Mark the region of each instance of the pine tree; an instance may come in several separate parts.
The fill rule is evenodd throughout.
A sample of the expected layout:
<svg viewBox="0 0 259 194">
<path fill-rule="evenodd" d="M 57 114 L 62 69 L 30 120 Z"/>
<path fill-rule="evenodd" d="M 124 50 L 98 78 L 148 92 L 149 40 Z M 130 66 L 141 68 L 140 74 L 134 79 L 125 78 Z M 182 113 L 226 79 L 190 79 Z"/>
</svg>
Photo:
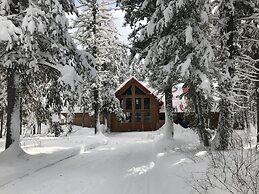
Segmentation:
<svg viewBox="0 0 259 194">
<path fill-rule="evenodd" d="M 167 118 L 169 133 L 173 133 L 173 129 L 172 87 L 180 82 L 191 80 L 200 86 L 199 90 L 206 90 L 209 88 L 202 88 L 204 85 L 204 80 L 209 81 L 210 62 L 213 57 L 213 51 L 209 43 L 208 36 L 209 27 L 207 13 L 210 11 L 208 5 L 209 1 L 202 0 L 198 1 L 158 1 L 146 0 L 134 2 L 123 1 L 127 11 L 126 20 L 129 24 L 134 25 L 134 30 L 131 36 L 132 38 L 139 34 L 133 41 L 133 46 L 141 55 L 145 60 L 145 65 L 149 73 L 148 75 L 151 85 L 159 90 L 164 92 L 165 95 Z M 141 22 L 146 18 L 147 22 Z"/>
<path fill-rule="evenodd" d="M 186 83 L 187 86 L 188 84 L 188 91 L 185 95 L 188 99 L 188 103 L 187 110 L 189 110 L 191 116 L 191 113 L 194 113 L 194 117 L 192 117 L 193 119 L 191 122 L 191 126 L 196 130 L 199 137 L 201 144 L 202 142 L 204 146 L 210 146 L 210 141 L 211 135 L 207 129 L 210 127 L 208 123 L 210 123 L 210 115 L 212 108 L 213 104 L 213 100 L 211 96 L 212 95 L 204 95 L 203 91 L 199 88 L 197 88 L 197 83 L 193 82 L 195 81 L 191 81 Z"/>
<path fill-rule="evenodd" d="M 70 0 L 58 1 L 59 0 L 46 1 L 40 0 L 36 2 L 28 0 L 11 0 L 1 2 L 0 11 L 0 19 L 1 31 L 4 36 L 0 36 L 1 48 L 0 52 L 2 57 L 0 59 L 2 67 L 1 73 L 7 75 L 7 126 L 6 149 L 12 145 L 17 149 L 19 146 L 19 137 L 20 115 L 19 106 L 21 83 L 23 83 L 23 87 L 27 86 L 35 79 L 42 83 L 46 82 L 46 78 L 50 78 L 52 83 L 57 83 L 56 87 L 69 80 L 64 79 L 64 68 L 68 67 L 77 68 L 79 74 L 88 68 L 88 63 L 85 54 L 78 52 L 67 31 L 68 22 L 64 12 L 75 12 L 74 4 Z M 58 102 L 57 96 L 53 96 L 52 94 L 47 95 L 49 104 L 52 105 Z M 29 82 L 25 82 L 26 77 Z"/>
<path fill-rule="evenodd" d="M 29 125 L 25 127 L 25 131 L 23 130 L 22 129 L 21 134 L 23 134 L 23 132 L 27 132 L 27 128 L 31 129 L 31 133 L 34 134 L 40 134 L 41 132 L 41 124 L 46 121 L 49 120 L 50 114 L 50 109 L 51 105 L 49 104 L 48 103 L 47 96 L 49 93 L 49 89 L 54 89 L 54 87 L 49 87 L 49 85 L 51 81 L 51 77 L 49 77 L 49 78 L 42 74 L 35 72 L 37 75 L 37 79 L 34 78 L 36 77 L 24 77 L 21 81 L 21 85 L 22 85 L 20 94 L 22 97 L 22 112 L 21 123 Z M 60 100 L 59 103 L 60 108 L 62 104 Z M 45 80 L 45 83 L 42 83 L 42 79 Z M 29 85 L 26 83 L 30 83 Z"/>
<path fill-rule="evenodd" d="M 248 109 L 251 102 L 251 96 L 253 92 L 253 87 L 251 87 L 252 82 L 255 78 L 256 52 L 257 44 L 255 40 L 258 40 L 258 28 L 254 21 L 258 17 L 256 14 L 258 7 L 258 2 L 230 0 L 215 1 L 215 11 L 213 15 L 215 22 L 216 31 L 214 39 L 215 43 L 216 61 L 215 65 L 219 73 L 218 76 L 218 88 L 221 99 L 219 103 L 220 115 L 219 125 L 216 138 L 217 148 L 222 150 L 227 149 L 230 144 L 230 139 L 234 124 L 235 117 L 239 114 L 243 115 L 248 114 Z"/>
<path fill-rule="evenodd" d="M 186 0 L 166 1 L 144 0 L 142 1 L 120 1 L 126 10 L 125 18 L 127 23 L 134 27 L 134 31 L 130 36 L 133 42 L 134 50 L 139 52 L 145 60 L 145 65 L 148 70 L 150 83 L 159 90 L 169 90 L 165 93 L 170 94 L 169 89 L 172 85 L 182 82 L 188 83 L 190 89 L 188 95 L 190 102 L 194 103 L 194 108 L 199 125 L 200 137 L 207 133 L 204 126 L 202 117 L 206 112 L 206 106 L 212 104 L 215 87 L 212 87 L 212 82 L 219 86 L 216 89 L 220 96 L 219 108 L 220 110 L 220 118 L 217 136 L 218 144 L 217 149 L 225 149 L 228 147 L 231 134 L 233 129 L 234 117 L 240 117 L 245 121 L 252 114 L 248 107 L 253 107 L 251 101 L 254 97 L 255 92 L 253 84 L 258 75 L 258 69 L 255 67 L 258 62 L 258 1 L 221 0 L 217 1 L 197 0 L 199 1 Z M 201 101 L 206 101 L 205 106 L 202 105 Z M 204 144 L 208 145 L 207 139 Z"/>
<path fill-rule="evenodd" d="M 99 119 L 100 111 L 104 111 L 104 116 L 111 112 L 119 111 L 119 103 L 114 95 L 110 93 L 115 90 L 119 83 L 120 71 L 120 67 L 123 63 L 125 59 L 125 49 L 118 39 L 118 34 L 113 22 L 113 18 L 109 9 L 105 5 L 94 0 L 81 0 L 80 2 L 82 6 L 82 11 L 78 18 L 74 22 L 74 27 L 77 29 L 73 36 L 82 49 L 92 54 L 95 59 L 95 68 L 97 73 L 96 80 L 93 80 L 91 84 L 87 83 L 83 88 L 83 93 L 93 93 L 94 97 L 92 98 L 84 94 L 82 98 L 84 100 L 83 104 L 88 103 L 94 104 L 92 108 L 95 113 L 95 133 L 98 133 Z M 91 108 L 84 105 L 84 110 L 87 108 Z"/>
</svg>

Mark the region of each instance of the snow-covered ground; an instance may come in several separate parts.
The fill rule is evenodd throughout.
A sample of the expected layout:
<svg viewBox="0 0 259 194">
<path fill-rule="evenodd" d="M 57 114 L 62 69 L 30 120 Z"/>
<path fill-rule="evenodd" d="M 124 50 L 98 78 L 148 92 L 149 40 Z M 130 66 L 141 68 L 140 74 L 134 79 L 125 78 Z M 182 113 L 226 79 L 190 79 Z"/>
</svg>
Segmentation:
<svg viewBox="0 0 259 194">
<path fill-rule="evenodd" d="M 76 132 L 69 136 L 56 138 L 52 137 L 26 138 L 22 139 L 22 145 L 25 151 L 31 155 L 23 154 L 17 158 L 9 158 L 4 152 L 0 154 L 0 193 L 7 194 L 17 193 L 24 194 L 99 194 L 190 194 L 192 189 L 191 182 L 191 177 L 196 176 L 201 172 L 205 172 L 207 165 L 206 152 L 199 146 L 199 142 L 196 134 L 189 129 L 184 129 L 177 125 L 176 126 L 175 136 L 173 141 L 167 141 L 157 132 L 142 132 L 120 133 L 113 133 L 106 136 L 98 135 L 93 135 L 92 129 L 84 128 L 75 128 Z"/>
</svg>

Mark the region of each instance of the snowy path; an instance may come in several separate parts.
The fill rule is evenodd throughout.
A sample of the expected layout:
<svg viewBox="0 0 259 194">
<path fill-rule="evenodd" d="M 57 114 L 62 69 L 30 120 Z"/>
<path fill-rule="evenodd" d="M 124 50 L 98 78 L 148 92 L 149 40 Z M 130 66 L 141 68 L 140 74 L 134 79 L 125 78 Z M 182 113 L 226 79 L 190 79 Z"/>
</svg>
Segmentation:
<svg viewBox="0 0 259 194">
<path fill-rule="evenodd" d="M 190 145 L 190 142 L 184 142 L 189 144 L 185 145 L 182 140 L 176 138 L 174 143 L 170 149 L 165 150 L 161 142 L 152 139 L 152 136 L 141 137 L 122 135 L 113 135 L 108 145 L 101 146 L 60 162 L 52 166 L 40 170 L 30 175 L 12 182 L 0 188 L 0 194 L 10 194 L 19 192 L 19 194 L 112 194 L 190 194 L 190 186 L 187 182 L 191 176 L 191 172 L 199 172 L 204 165 L 203 162 L 196 162 L 190 159 L 196 152 L 195 147 L 198 144 Z"/>
</svg>

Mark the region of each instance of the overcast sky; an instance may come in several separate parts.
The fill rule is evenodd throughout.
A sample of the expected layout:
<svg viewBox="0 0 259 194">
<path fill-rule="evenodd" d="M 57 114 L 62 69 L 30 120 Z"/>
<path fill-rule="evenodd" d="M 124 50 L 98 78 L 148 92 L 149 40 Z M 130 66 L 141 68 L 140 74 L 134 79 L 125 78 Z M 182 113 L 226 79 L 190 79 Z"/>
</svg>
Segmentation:
<svg viewBox="0 0 259 194">
<path fill-rule="evenodd" d="M 131 31 L 131 29 L 128 25 L 125 27 L 123 27 L 124 18 L 124 14 L 122 10 L 113 10 L 112 12 L 114 19 L 114 23 L 120 35 L 120 40 L 124 43 L 128 44 L 129 43 L 127 39 L 128 36 Z"/>
</svg>

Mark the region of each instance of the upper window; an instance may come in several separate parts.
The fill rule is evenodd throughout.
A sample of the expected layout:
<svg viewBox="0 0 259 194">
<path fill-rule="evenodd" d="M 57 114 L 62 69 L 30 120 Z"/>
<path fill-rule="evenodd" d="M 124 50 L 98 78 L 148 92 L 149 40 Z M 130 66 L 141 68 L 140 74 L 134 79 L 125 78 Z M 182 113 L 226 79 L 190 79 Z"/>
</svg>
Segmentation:
<svg viewBox="0 0 259 194">
<path fill-rule="evenodd" d="M 136 98 L 135 101 L 135 108 L 137 109 L 141 109 L 141 98 Z"/>
<path fill-rule="evenodd" d="M 132 99 L 130 98 L 126 98 L 126 109 L 132 109 Z"/>
<path fill-rule="evenodd" d="M 132 86 L 131 86 L 121 95 L 124 95 L 128 96 L 132 95 Z"/>
<path fill-rule="evenodd" d="M 144 109 L 150 109 L 150 98 L 144 98 Z"/>
<path fill-rule="evenodd" d="M 135 94 L 138 95 L 145 95 L 145 93 L 140 89 L 136 86 L 135 87 Z"/>
</svg>

